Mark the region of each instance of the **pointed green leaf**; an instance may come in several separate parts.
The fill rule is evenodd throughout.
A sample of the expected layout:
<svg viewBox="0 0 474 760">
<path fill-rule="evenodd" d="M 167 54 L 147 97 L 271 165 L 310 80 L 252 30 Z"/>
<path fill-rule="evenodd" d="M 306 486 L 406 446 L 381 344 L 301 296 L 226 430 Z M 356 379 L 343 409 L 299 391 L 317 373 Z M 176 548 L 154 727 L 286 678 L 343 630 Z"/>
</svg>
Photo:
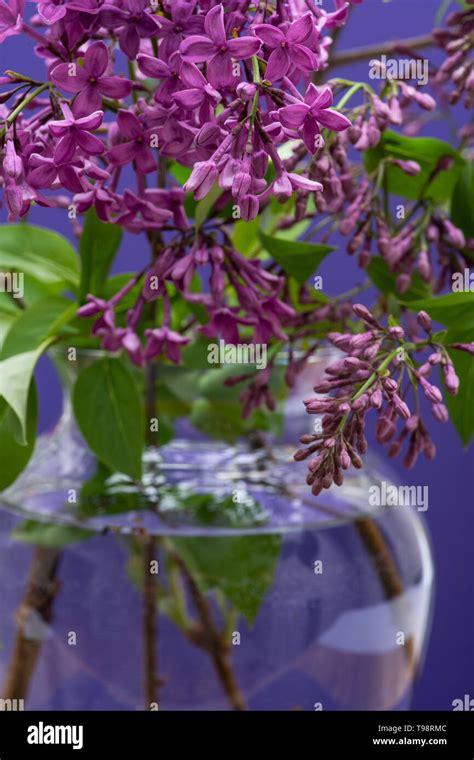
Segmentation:
<svg viewBox="0 0 474 760">
<path fill-rule="evenodd" d="M 142 454 L 144 443 L 144 415 L 138 390 L 132 375 L 119 359 L 111 358 L 104 358 L 85 368 L 78 377 L 73 394 L 74 411 L 81 431 L 90 447 L 100 461 L 117 471 L 128 475 L 135 480 L 140 480 L 142 468 Z"/>
</svg>

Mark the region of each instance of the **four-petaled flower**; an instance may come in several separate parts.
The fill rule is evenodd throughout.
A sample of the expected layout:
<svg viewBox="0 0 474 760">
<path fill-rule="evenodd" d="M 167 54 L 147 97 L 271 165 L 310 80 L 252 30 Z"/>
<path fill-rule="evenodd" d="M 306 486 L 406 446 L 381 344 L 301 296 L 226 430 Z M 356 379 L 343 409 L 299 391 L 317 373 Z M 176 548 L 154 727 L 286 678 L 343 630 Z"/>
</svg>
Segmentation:
<svg viewBox="0 0 474 760">
<path fill-rule="evenodd" d="M 148 361 L 159 355 L 164 354 L 175 364 L 180 363 L 181 353 L 181 347 L 189 343 L 190 339 L 185 337 L 165 326 L 145 331 L 145 336 L 149 339 L 144 354 L 145 361 Z"/>
<path fill-rule="evenodd" d="M 256 36 L 272 51 L 269 57 L 265 74 L 265 78 L 273 82 L 287 75 L 292 65 L 306 73 L 310 73 L 318 68 L 318 61 L 313 51 L 302 43 L 307 41 L 315 30 L 312 14 L 308 13 L 290 24 L 285 32 L 281 28 L 267 24 L 256 24 L 255 29 Z"/>
<path fill-rule="evenodd" d="M 139 49 L 141 37 L 154 37 L 160 29 L 160 23 L 157 17 L 147 12 L 148 0 L 123 0 L 121 8 L 106 4 L 100 12 L 100 21 L 106 28 L 120 28 L 119 43 L 121 49 L 131 61 L 136 58 Z"/>
<path fill-rule="evenodd" d="M 105 150 L 103 142 L 97 137 L 89 133 L 97 129 L 102 124 L 103 112 L 97 111 L 89 115 L 76 119 L 66 103 L 62 103 L 61 108 L 65 119 L 49 122 L 49 129 L 54 136 L 60 138 L 56 146 L 54 154 L 56 162 L 61 163 L 66 162 L 73 158 L 77 148 L 81 150 L 87 155 L 101 155 Z"/>
<path fill-rule="evenodd" d="M 233 37 L 228 40 L 225 26 L 223 5 L 219 4 L 213 8 L 207 13 L 204 23 L 204 28 L 207 36 L 201 35 L 192 35 L 184 40 L 180 47 L 180 52 L 184 60 L 196 63 L 207 62 L 207 78 L 213 87 L 226 87 L 231 86 L 234 80 L 233 73 L 233 59 L 247 59 L 257 54 L 261 46 L 260 41 L 254 37 Z"/>
<path fill-rule="evenodd" d="M 139 120 L 132 112 L 124 110 L 120 110 L 117 116 L 117 124 L 119 134 L 129 139 L 113 147 L 107 153 L 107 158 L 113 164 L 121 166 L 133 161 L 138 171 L 143 173 L 147 173 L 156 169 L 156 162 L 150 147 L 151 138 L 154 133 L 154 129 L 145 129 Z"/>
<path fill-rule="evenodd" d="M 316 138 L 320 133 L 320 125 L 334 131 L 342 131 L 351 126 L 350 120 L 342 114 L 330 108 L 333 102 L 332 90 L 328 87 L 318 88 L 313 84 L 309 84 L 304 101 L 283 107 L 278 111 L 281 124 L 288 129 L 301 130 L 303 139 L 307 148 L 311 153 L 315 153 L 316 143 Z"/>
<path fill-rule="evenodd" d="M 100 109 L 102 104 L 102 96 L 115 99 L 121 99 L 130 95 L 132 85 L 130 81 L 120 77 L 105 75 L 109 62 L 109 55 L 106 45 L 102 42 L 98 42 L 91 45 L 85 53 L 83 66 L 72 63 L 62 63 L 54 67 L 51 72 L 51 79 L 56 85 L 67 92 L 78 93 L 73 106 L 74 113 L 78 116 L 87 115 Z"/>
</svg>

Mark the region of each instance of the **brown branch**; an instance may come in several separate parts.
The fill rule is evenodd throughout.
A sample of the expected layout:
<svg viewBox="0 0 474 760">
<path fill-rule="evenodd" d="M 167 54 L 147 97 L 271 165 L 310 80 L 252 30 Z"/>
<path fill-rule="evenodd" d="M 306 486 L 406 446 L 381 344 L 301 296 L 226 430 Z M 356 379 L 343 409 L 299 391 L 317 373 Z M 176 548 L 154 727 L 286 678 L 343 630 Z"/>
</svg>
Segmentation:
<svg viewBox="0 0 474 760">
<path fill-rule="evenodd" d="M 41 627 L 49 625 L 52 619 L 54 600 L 59 588 L 56 576 L 60 555 L 60 550 L 36 546 L 31 566 L 25 594 L 22 602 L 16 613 L 16 635 L 3 689 L 3 699 L 25 699 L 29 688 L 38 657 L 42 646 L 44 633 Z"/>
<path fill-rule="evenodd" d="M 355 48 L 344 51 L 335 55 L 330 59 L 329 66 L 330 69 L 351 63 L 366 61 L 380 56 L 383 54 L 394 54 L 408 50 L 413 50 L 431 47 L 435 44 L 431 33 L 397 41 L 386 41 L 363 47 Z"/>
<path fill-rule="evenodd" d="M 189 591 L 200 620 L 200 626 L 195 629 L 185 631 L 194 643 L 208 651 L 213 661 L 214 666 L 220 681 L 233 709 L 237 711 L 245 711 L 247 707 L 242 693 L 238 685 L 231 661 L 229 643 L 215 625 L 209 603 L 200 590 L 194 578 L 180 555 L 172 549 L 170 555 L 180 570 L 187 583 Z"/>
<path fill-rule="evenodd" d="M 355 526 L 366 549 L 373 561 L 379 579 L 387 599 L 391 600 L 403 594 L 404 588 L 396 565 L 389 548 L 386 543 L 382 532 L 375 522 L 369 518 L 362 518 L 355 521 Z M 416 667 L 414 645 L 414 640 L 412 636 L 405 641 L 404 647 L 410 671 L 415 671 Z"/>
</svg>

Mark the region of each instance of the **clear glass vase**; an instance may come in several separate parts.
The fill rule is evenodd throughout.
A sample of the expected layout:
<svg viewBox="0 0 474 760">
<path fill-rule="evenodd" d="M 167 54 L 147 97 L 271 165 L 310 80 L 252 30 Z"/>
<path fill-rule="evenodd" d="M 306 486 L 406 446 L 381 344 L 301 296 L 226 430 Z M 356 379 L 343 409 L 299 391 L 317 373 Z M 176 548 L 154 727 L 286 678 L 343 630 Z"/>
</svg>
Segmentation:
<svg viewBox="0 0 474 760">
<path fill-rule="evenodd" d="M 30 465 L 14 485 L 0 496 L 1 637 L 0 668 L 4 699 L 25 699 L 26 709 L 134 710 L 139 709 L 186 710 L 250 709 L 255 710 L 408 710 L 414 683 L 421 665 L 430 621 L 433 573 L 429 543 L 421 516 L 410 507 L 369 507 L 369 487 L 393 478 L 375 459 L 368 459 L 365 469 L 349 474 L 343 487 L 312 497 L 305 483 L 305 465 L 292 462 L 295 438 L 308 430 L 302 403 L 332 357 L 324 351 L 309 363 L 287 403 L 283 435 L 255 449 L 243 442 L 233 446 L 207 440 L 176 439 L 161 449 L 146 450 L 143 483 L 139 486 L 116 474 L 97 491 L 82 488 L 93 476 L 97 465 L 76 427 L 66 391 L 63 415 L 53 432 L 40 438 Z M 62 371 L 66 386 L 72 381 Z"/>
</svg>

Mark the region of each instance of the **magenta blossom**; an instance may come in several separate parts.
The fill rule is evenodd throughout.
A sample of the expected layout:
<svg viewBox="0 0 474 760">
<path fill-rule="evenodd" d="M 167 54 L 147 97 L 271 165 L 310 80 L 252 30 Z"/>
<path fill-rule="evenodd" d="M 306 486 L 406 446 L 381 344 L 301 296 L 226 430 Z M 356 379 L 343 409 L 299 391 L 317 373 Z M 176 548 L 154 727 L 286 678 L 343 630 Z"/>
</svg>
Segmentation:
<svg viewBox="0 0 474 760">
<path fill-rule="evenodd" d="M 206 35 L 192 35 L 184 40 L 180 47 L 180 52 L 184 60 L 196 63 L 207 62 L 207 76 L 212 86 L 217 88 L 231 86 L 234 79 L 232 67 L 233 59 L 246 59 L 256 55 L 261 46 L 260 41 L 253 37 L 232 38 L 228 39 L 225 27 L 223 5 L 219 4 L 213 8 L 207 13 L 204 23 Z"/>
<path fill-rule="evenodd" d="M 132 112 L 124 110 L 120 110 L 117 116 L 118 131 L 120 135 L 126 137 L 126 141 L 119 144 L 111 148 L 107 153 L 108 160 L 113 164 L 121 166 L 133 161 L 136 167 L 139 172 L 147 173 L 156 169 L 156 162 L 150 147 L 150 139 L 154 133 L 153 129 L 146 130 L 138 119 Z"/>
<path fill-rule="evenodd" d="M 95 130 L 101 125 L 103 117 L 103 111 L 97 111 L 87 116 L 75 119 L 68 105 L 62 102 L 61 108 L 65 118 L 59 121 L 51 121 L 49 124 L 49 129 L 54 136 L 60 139 L 55 149 L 55 161 L 62 163 L 72 159 L 77 149 L 81 150 L 87 155 L 93 156 L 102 154 L 104 150 L 103 142 L 97 137 L 89 133 Z"/>
<path fill-rule="evenodd" d="M 11 0 L 9 5 L 4 0 L 0 0 L 0 44 L 8 37 L 19 33 L 21 29 L 22 19 L 24 11 L 25 0 Z"/>
<path fill-rule="evenodd" d="M 268 48 L 272 49 L 266 69 L 265 78 L 273 82 L 287 75 L 292 65 L 306 73 L 316 70 L 318 66 L 318 61 L 313 51 L 303 44 L 313 33 L 315 28 L 312 15 L 308 13 L 290 24 L 285 32 L 281 28 L 267 24 L 257 24 L 254 31 L 258 37 Z"/>
<path fill-rule="evenodd" d="M 83 116 L 100 109 L 102 104 L 102 97 L 121 99 L 127 97 L 131 91 L 131 82 L 120 77 L 105 75 L 109 64 L 109 55 L 106 45 L 102 42 L 98 42 L 91 45 L 84 54 L 84 66 L 68 63 L 61 63 L 52 69 L 51 78 L 56 85 L 67 92 L 78 93 L 75 99 L 73 109 L 76 116 Z"/>
<path fill-rule="evenodd" d="M 204 25 L 202 16 L 192 15 L 197 4 L 197 0 L 173 0 L 170 4 L 170 9 L 171 19 L 164 17 L 160 17 L 160 28 L 157 37 L 162 39 L 159 50 L 159 56 L 164 61 L 168 61 L 172 54 L 179 49 L 181 42 L 189 35 L 202 33 Z"/>
<path fill-rule="evenodd" d="M 314 84 L 310 84 L 305 95 L 304 102 L 291 104 L 282 108 L 278 112 L 281 124 L 287 129 L 296 130 L 301 130 L 303 139 L 308 150 L 314 154 L 316 138 L 320 133 L 320 125 L 336 132 L 342 131 L 351 126 L 350 119 L 329 107 L 333 104 L 333 94 L 329 87 L 317 88 Z"/>
<path fill-rule="evenodd" d="M 145 351 L 145 360 L 148 361 L 153 358 L 164 353 L 173 363 L 178 364 L 181 358 L 181 347 L 189 343 L 190 339 L 183 336 L 167 327 L 163 326 L 162 327 L 145 331 L 145 336 L 149 339 Z"/>
<path fill-rule="evenodd" d="M 120 27 L 119 40 L 120 49 L 132 60 L 136 57 L 139 50 L 141 37 L 152 37 L 157 34 L 160 24 L 157 17 L 147 12 L 148 0 L 123 0 L 121 8 L 111 5 L 105 4 L 100 12 L 100 20 L 104 27 L 115 29 Z"/>
</svg>

